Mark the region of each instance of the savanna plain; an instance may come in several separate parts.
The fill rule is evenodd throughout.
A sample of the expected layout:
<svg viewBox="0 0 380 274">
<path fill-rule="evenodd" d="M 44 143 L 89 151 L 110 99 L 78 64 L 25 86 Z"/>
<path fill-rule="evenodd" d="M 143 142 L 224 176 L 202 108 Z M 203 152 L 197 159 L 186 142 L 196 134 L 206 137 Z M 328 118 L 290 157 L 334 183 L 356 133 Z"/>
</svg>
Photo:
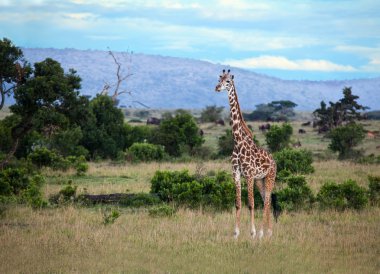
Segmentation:
<svg viewBox="0 0 380 274">
<path fill-rule="evenodd" d="M 64 206 L 35 210 L 22 205 L 11 205 L 0 218 L 0 273 L 380 273 L 380 208 L 369 206 L 360 211 L 322 211 L 317 209 L 295 212 L 283 212 L 274 228 L 273 237 L 260 240 L 251 238 L 249 234 L 248 208 L 243 208 L 241 234 L 238 240 L 233 238 L 234 211 L 217 212 L 201 209 L 180 208 L 172 217 L 152 217 L 144 207 L 136 209 L 119 207 L 120 216 L 112 224 L 104 225 L 104 210 L 101 206 L 87 207 L 69 204 Z M 58 172 L 47 169 L 42 171 L 46 179 L 44 194 L 47 198 L 52 194 L 57 193 L 68 180 L 72 180 L 78 192 L 96 194 L 149 192 L 151 179 L 157 170 L 187 170 L 191 173 L 206 173 L 220 170 L 231 171 L 228 158 L 211 161 L 191 160 L 184 162 L 123 163 L 101 162 L 90 163 L 90 167 L 85 176 L 77 177 L 74 171 Z M 306 127 L 306 134 L 297 134 L 302 122 L 292 122 L 294 133 L 292 139 L 301 141 L 302 147 L 313 151 L 315 172 L 307 176 L 307 182 L 315 193 L 327 181 L 341 182 L 353 178 L 360 186 L 368 187 L 367 175 L 380 176 L 380 165 L 360 164 L 348 161 L 339 161 L 327 149 L 329 141 L 316 133 L 311 127 Z M 216 148 L 218 138 L 229 126 L 224 127 L 212 124 L 202 124 L 207 147 Z M 367 154 L 378 154 L 379 139 L 366 138 L 360 148 Z M 263 133 L 259 132 L 257 123 L 250 123 L 261 144 L 265 144 Z M 366 129 L 379 130 L 380 122 L 366 122 Z M 255 212 L 257 225 L 261 224 L 261 209 Z"/>
</svg>

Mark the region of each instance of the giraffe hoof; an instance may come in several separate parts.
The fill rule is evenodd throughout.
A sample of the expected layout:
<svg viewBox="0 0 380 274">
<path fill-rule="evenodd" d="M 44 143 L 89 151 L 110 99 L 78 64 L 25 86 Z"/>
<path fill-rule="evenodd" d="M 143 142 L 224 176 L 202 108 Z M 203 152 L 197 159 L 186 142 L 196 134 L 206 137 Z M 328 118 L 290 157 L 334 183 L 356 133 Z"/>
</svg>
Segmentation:
<svg viewBox="0 0 380 274">
<path fill-rule="evenodd" d="M 272 235 L 272 230 L 270 229 L 268 229 L 267 233 L 269 239 Z"/>
<path fill-rule="evenodd" d="M 235 229 L 234 234 L 234 238 L 237 239 L 238 239 L 238 237 L 240 233 L 239 229 Z"/>
<path fill-rule="evenodd" d="M 258 234 L 259 239 L 262 239 L 264 235 L 264 233 L 262 229 L 259 231 L 259 236 Z"/>
<path fill-rule="evenodd" d="M 254 228 L 253 231 L 252 229 L 250 233 L 252 238 L 254 239 L 256 236 L 256 231 Z"/>
</svg>

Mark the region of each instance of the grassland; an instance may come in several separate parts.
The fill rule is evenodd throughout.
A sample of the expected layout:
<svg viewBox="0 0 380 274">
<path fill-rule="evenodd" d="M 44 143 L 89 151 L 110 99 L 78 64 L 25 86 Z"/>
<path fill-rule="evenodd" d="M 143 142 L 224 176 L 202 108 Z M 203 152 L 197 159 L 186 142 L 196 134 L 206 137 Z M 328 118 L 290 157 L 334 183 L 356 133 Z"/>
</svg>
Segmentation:
<svg viewBox="0 0 380 274">
<path fill-rule="evenodd" d="M 135 209 L 119 208 L 121 215 L 114 224 L 104 226 L 102 209 L 70 206 L 40 210 L 35 210 L 19 205 L 13 205 L 0 217 L 0 273 L 380 273 L 380 208 L 369 207 L 359 212 L 312 211 L 308 212 L 284 213 L 274 227 L 274 233 L 271 239 L 253 240 L 249 237 L 248 210 L 243 209 L 241 235 L 237 241 L 233 237 L 234 211 L 215 213 L 194 210 L 180 209 L 175 216 L 162 218 L 150 217 L 146 209 Z M 150 180 L 156 170 L 178 170 L 187 169 L 192 173 L 205 173 L 218 170 L 230 170 L 228 159 L 216 161 L 193 161 L 186 163 L 165 163 L 117 164 L 109 162 L 91 163 L 86 177 L 76 177 L 72 171 L 59 173 L 48 170 L 43 171 L 47 181 L 43 189 L 46 197 L 58 192 L 69 179 L 78 187 L 78 193 L 149 192 Z M 308 175 L 307 180 L 314 191 L 318 191 L 321 185 L 327 181 L 341 182 L 350 178 L 367 187 L 367 175 L 380 175 L 380 166 L 338 161 L 326 150 L 328 143 L 308 127 L 305 134 L 297 134 L 302 122 L 295 122 L 293 139 L 301 142 L 303 147 L 312 150 L 316 158 L 314 165 L 315 173 Z M 202 128 L 205 132 L 206 146 L 216 149 L 217 139 L 228 128 L 205 123 Z M 379 139 L 366 139 L 362 146 L 366 154 L 374 153 L 378 156 Z M 264 144 L 264 135 L 257 130 L 258 123 L 253 123 L 253 127 L 261 143 Z M 379 129 L 380 123 L 372 122 L 367 128 Z M 261 211 L 256 213 L 258 225 L 261 220 Z"/>
</svg>

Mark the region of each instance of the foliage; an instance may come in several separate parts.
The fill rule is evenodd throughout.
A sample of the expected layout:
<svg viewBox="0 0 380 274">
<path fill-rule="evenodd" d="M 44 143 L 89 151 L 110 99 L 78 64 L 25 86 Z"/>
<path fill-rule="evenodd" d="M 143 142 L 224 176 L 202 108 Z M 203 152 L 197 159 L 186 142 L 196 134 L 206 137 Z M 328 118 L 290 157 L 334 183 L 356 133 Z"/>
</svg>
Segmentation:
<svg viewBox="0 0 380 274">
<path fill-rule="evenodd" d="M 134 144 L 135 143 L 143 143 L 147 142 L 150 143 L 152 139 L 152 137 L 154 133 L 153 128 L 145 125 L 143 126 L 131 126 L 127 124 L 125 124 L 126 132 L 126 147 L 128 148 Z"/>
<path fill-rule="evenodd" d="M 171 201 L 193 208 L 201 206 L 208 206 L 222 210 L 231 208 L 233 206 L 235 198 L 235 189 L 231 177 L 224 172 L 219 172 L 213 176 L 201 176 L 189 175 L 187 171 L 157 171 L 151 181 L 151 193 L 156 193 L 161 200 L 166 202 Z"/>
<path fill-rule="evenodd" d="M 176 211 L 175 208 L 165 204 L 163 204 L 161 205 L 156 206 L 149 208 L 149 210 L 148 211 L 150 216 L 155 217 L 170 217 L 174 215 L 175 215 Z"/>
<path fill-rule="evenodd" d="M 155 195 L 147 193 L 138 193 L 130 197 L 124 199 L 119 202 L 120 206 L 133 207 L 140 207 L 151 206 L 156 205 L 161 203 L 161 200 Z"/>
<path fill-rule="evenodd" d="M 233 137 L 232 132 L 230 129 L 226 129 L 228 130 L 225 130 L 225 134 L 219 137 L 218 141 L 219 155 L 224 156 L 228 156 L 232 155 L 233 150 L 234 146 L 234 141 Z"/>
<path fill-rule="evenodd" d="M 372 205 L 376 205 L 379 206 L 380 204 L 380 176 L 368 176 L 369 184 L 369 199 Z"/>
<path fill-rule="evenodd" d="M 158 161 L 163 159 L 165 155 L 165 152 L 163 147 L 159 145 L 157 145 L 146 143 L 134 143 L 128 150 L 128 157 L 130 157 L 132 161 L 142 161 L 147 162 L 156 160 Z"/>
<path fill-rule="evenodd" d="M 167 153 L 172 156 L 180 156 L 182 150 L 183 152 L 183 147 L 188 147 L 191 153 L 193 148 L 201 146 L 204 141 L 202 137 L 199 132 L 199 129 L 192 115 L 184 111 L 178 111 L 174 117 L 168 116 L 161 122 L 159 126 L 153 134 L 152 143 L 162 145 L 164 146 Z"/>
<path fill-rule="evenodd" d="M 373 153 L 372 154 L 365 156 L 360 157 L 357 161 L 358 163 L 363 164 L 380 164 L 380 155 L 375 156 Z"/>
<path fill-rule="evenodd" d="M 294 108 L 298 105 L 288 100 L 282 100 L 280 101 L 273 101 L 267 104 L 262 104 L 256 105 L 256 109 L 252 113 L 248 114 L 243 114 L 245 119 L 251 121 L 260 121 L 258 120 L 265 121 L 269 120 L 278 121 L 286 121 L 295 115 Z"/>
<path fill-rule="evenodd" d="M 24 59 L 22 50 L 14 45 L 11 40 L 4 38 L 0 41 L 0 111 L 3 107 L 5 102 L 5 96 L 10 96 L 13 91 L 21 84 L 25 77 L 27 77 L 30 72 L 30 68 Z"/>
<path fill-rule="evenodd" d="M 273 154 L 277 165 L 277 172 L 279 173 L 284 170 L 288 171 L 295 174 L 308 174 L 314 172 L 314 169 L 312 165 L 313 160 L 311 152 L 306 150 L 297 150 L 286 148 Z"/>
<path fill-rule="evenodd" d="M 215 122 L 221 119 L 221 114 L 224 108 L 223 106 L 219 107 L 218 107 L 215 105 L 211 106 L 206 106 L 206 107 L 201 113 L 200 121 L 204 123 L 207 122 Z"/>
<path fill-rule="evenodd" d="M 354 122 L 354 121 L 362 119 L 364 117 L 360 111 L 366 110 L 368 108 L 361 105 L 357 102 L 358 96 L 352 94 L 351 87 L 345 87 L 343 90 L 344 97 L 335 103 L 329 102 L 330 106 L 327 107 L 326 103 L 323 100 L 320 104 L 320 108 L 316 109 L 313 113 L 318 127 L 321 132 L 325 132 L 345 124 Z"/>
<path fill-rule="evenodd" d="M 33 208 L 35 209 L 42 208 L 47 206 L 47 202 L 45 201 L 43 197 L 43 193 L 41 191 L 41 187 L 45 180 L 44 179 L 41 175 L 35 175 L 30 178 L 30 181 L 27 187 L 22 193 L 22 200 L 24 201 Z"/>
<path fill-rule="evenodd" d="M 285 148 L 289 146 L 290 140 L 290 138 L 293 132 L 293 129 L 291 125 L 287 123 L 283 123 L 281 127 L 276 125 L 271 126 L 271 127 L 265 136 L 266 142 L 270 150 L 270 151 L 275 152 Z"/>
<path fill-rule="evenodd" d="M 75 200 L 76 196 L 77 186 L 75 186 L 73 185 L 71 180 L 69 180 L 65 186 L 56 194 L 51 195 L 49 198 L 49 202 L 53 204 L 66 204 Z"/>
<path fill-rule="evenodd" d="M 320 190 L 317 196 L 319 203 L 320 207 L 324 209 L 329 208 L 338 210 L 353 209 L 359 210 L 365 207 L 368 202 L 367 194 L 366 190 L 358 185 L 354 180 L 348 180 L 341 184 L 337 184 L 333 182 L 328 182 L 323 185 Z"/>
<path fill-rule="evenodd" d="M 0 171 L 0 195 L 7 195 L 5 196 L 13 195 L 17 195 L 27 188 L 30 182 L 29 174 L 27 170 L 24 168 L 7 168 L 5 169 Z"/>
<path fill-rule="evenodd" d="M 311 207 L 314 200 L 314 196 L 310 188 L 307 184 L 306 180 L 304 176 L 294 175 L 289 175 L 285 180 L 288 186 L 276 192 L 278 201 L 281 209 L 285 209 L 290 211 L 295 210 L 306 209 Z"/>
<path fill-rule="evenodd" d="M 112 224 L 120 217 L 120 213 L 117 209 L 106 207 L 108 208 L 106 208 L 102 210 L 103 216 L 103 224 L 106 225 Z"/>
<path fill-rule="evenodd" d="M 331 140 L 329 147 L 332 151 L 339 153 L 339 157 L 340 159 L 352 157 L 357 155 L 353 149 L 356 146 L 363 140 L 365 136 L 363 126 L 355 123 L 351 123 L 344 126 L 340 126 L 332 130 L 328 135 Z"/>
<path fill-rule="evenodd" d="M 28 155 L 28 159 L 34 164 L 38 166 L 40 168 L 44 166 L 51 166 L 55 165 L 57 161 L 60 161 L 61 157 L 55 153 L 56 152 L 50 150 L 45 147 L 39 147 L 41 148 L 37 148 Z"/>
<path fill-rule="evenodd" d="M 232 131 L 231 129 L 227 129 L 226 131 L 225 129 L 225 134 L 219 137 L 218 142 L 218 149 L 219 147 L 218 154 L 221 156 L 228 156 L 232 155 L 233 150 L 234 146 L 234 140 L 233 136 Z M 257 141 L 256 135 L 253 135 L 253 140 L 256 145 L 260 145 L 258 139 Z"/>
<path fill-rule="evenodd" d="M 113 159 L 117 157 L 119 151 L 123 151 L 127 145 L 127 129 L 124 125 L 124 117 L 122 111 L 114 106 L 112 99 L 107 96 L 101 95 L 97 95 L 90 103 L 90 108 L 94 116 L 94 121 L 83 127 L 83 146 L 89 151 L 92 158 L 100 157 L 103 158 L 109 158 Z"/>
</svg>

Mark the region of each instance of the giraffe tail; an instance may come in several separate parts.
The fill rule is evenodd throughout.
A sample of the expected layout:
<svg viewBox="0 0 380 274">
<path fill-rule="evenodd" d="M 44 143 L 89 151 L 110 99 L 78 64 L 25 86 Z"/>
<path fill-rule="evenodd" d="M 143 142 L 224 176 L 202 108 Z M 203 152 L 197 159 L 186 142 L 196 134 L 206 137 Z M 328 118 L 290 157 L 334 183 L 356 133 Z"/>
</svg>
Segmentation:
<svg viewBox="0 0 380 274">
<path fill-rule="evenodd" d="M 282 210 L 280 205 L 278 201 L 277 195 L 276 193 L 272 193 L 271 196 L 271 198 L 273 213 L 276 223 L 277 222 Z"/>
</svg>

